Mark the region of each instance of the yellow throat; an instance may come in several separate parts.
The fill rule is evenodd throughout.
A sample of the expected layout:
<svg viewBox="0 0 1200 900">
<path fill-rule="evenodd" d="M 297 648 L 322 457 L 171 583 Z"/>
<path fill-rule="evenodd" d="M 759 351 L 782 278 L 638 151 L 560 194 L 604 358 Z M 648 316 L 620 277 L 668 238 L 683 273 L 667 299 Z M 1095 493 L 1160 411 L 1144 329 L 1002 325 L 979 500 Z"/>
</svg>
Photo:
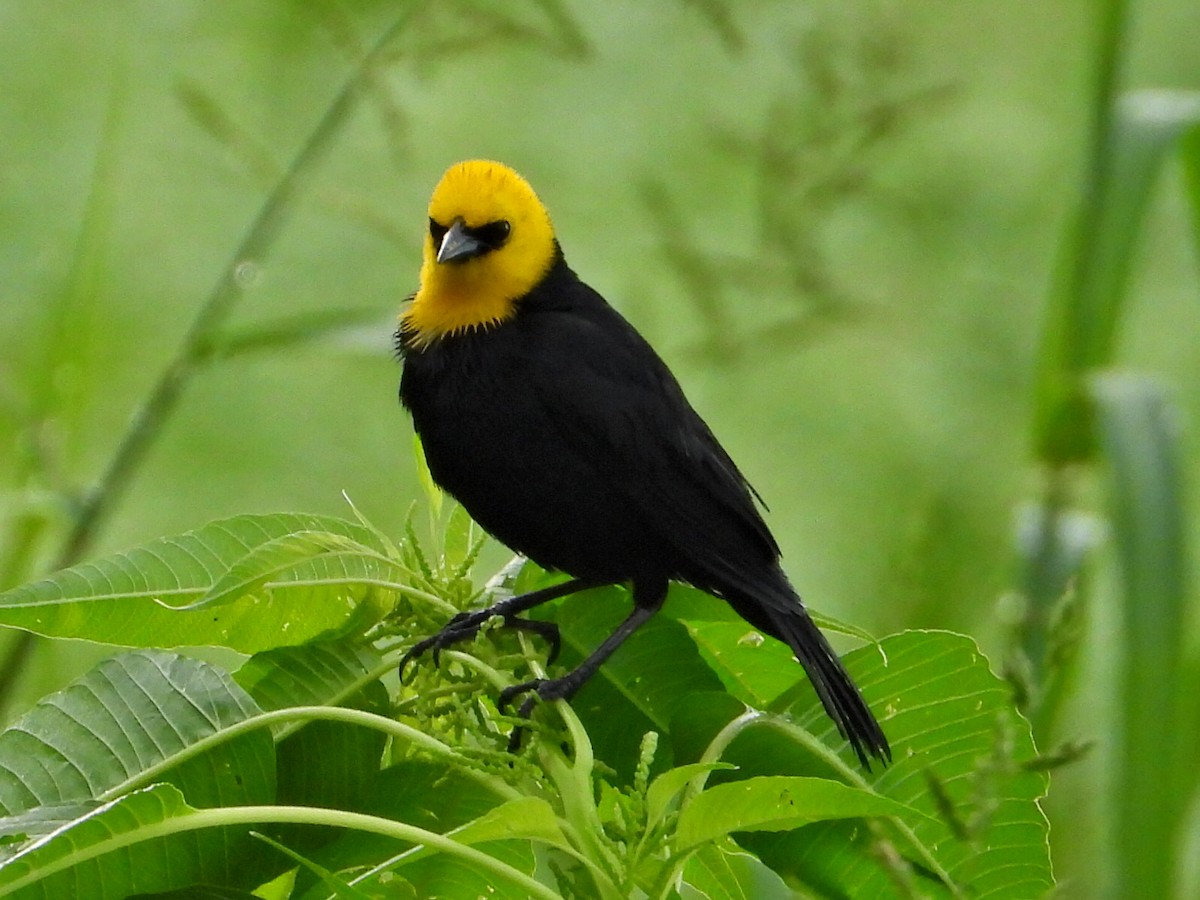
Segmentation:
<svg viewBox="0 0 1200 900">
<path fill-rule="evenodd" d="M 402 327 L 417 345 L 426 345 L 441 337 L 496 325 L 515 315 L 520 301 L 544 278 L 555 260 L 555 237 L 548 213 L 530 185 L 514 170 L 496 161 L 472 160 L 454 164 L 444 174 L 433 193 L 428 210 L 430 226 L 425 235 L 419 288 L 408 308 L 401 315 Z M 470 258 L 440 262 L 436 235 L 452 227 L 456 221 L 468 229 L 502 228 L 499 223 L 508 223 L 507 235 L 499 245 Z"/>
</svg>

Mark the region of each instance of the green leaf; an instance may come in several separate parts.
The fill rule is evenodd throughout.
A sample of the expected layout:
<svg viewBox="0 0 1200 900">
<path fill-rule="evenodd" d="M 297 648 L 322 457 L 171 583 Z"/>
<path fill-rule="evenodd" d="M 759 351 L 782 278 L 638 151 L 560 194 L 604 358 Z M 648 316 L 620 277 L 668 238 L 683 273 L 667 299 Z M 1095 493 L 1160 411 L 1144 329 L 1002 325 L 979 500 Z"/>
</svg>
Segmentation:
<svg viewBox="0 0 1200 900">
<path fill-rule="evenodd" d="M 297 647 L 284 647 L 259 653 L 248 659 L 234 675 L 235 679 L 265 711 L 305 705 L 338 705 L 360 691 L 366 685 L 382 663 L 382 656 L 372 647 L 357 641 L 319 642 Z"/>
<path fill-rule="evenodd" d="M 823 631 L 844 634 L 872 644 L 876 642 L 876 637 L 866 630 L 845 621 L 813 609 L 809 608 L 808 613 L 816 625 Z"/>
<path fill-rule="evenodd" d="M 448 521 L 443 531 L 443 566 L 447 572 L 461 577 L 469 574 L 470 564 L 481 536 L 480 530 L 463 507 L 455 502 L 451 509 Z"/>
<path fill-rule="evenodd" d="M 260 887 L 253 890 L 203 884 L 195 884 L 182 888 L 155 893 L 149 896 L 139 894 L 139 900 L 287 900 L 286 896 L 278 891 L 274 894 L 263 892 Z"/>
<path fill-rule="evenodd" d="M 550 805 L 540 797 L 530 796 L 506 802 L 488 811 L 482 816 L 455 830 L 450 836 L 463 844 L 475 844 L 489 841 L 519 838 L 532 840 L 555 847 L 566 848 L 570 846 Z"/>
<path fill-rule="evenodd" d="M 419 898 L 484 898 L 488 900 L 528 900 L 530 895 L 528 890 L 507 881 L 497 879 L 490 873 L 468 865 L 447 854 L 425 856 L 407 863 L 395 873 L 390 872 L 368 883 L 377 895 L 387 896 L 393 879 L 397 874 L 405 880 L 403 890 L 406 894 L 411 884 Z M 537 866 L 537 859 L 529 841 L 498 841 L 486 845 L 487 854 L 520 872 L 533 876 Z"/>
<path fill-rule="evenodd" d="M 258 708 L 227 674 L 206 663 L 162 652 L 135 652 L 108 659 L 64 689 L 44 699 L 0 734 L 0 810 L 9 815 L 47 805 L 107 799 L 144 779 L 152 766 L 160 773 L 155 780 L 166 780 L 176 785 L 197 806 L 256 803 L 275 798 L 274 748 L 266 729 L 249 732 L 225 743 L 218 743 L 199 756 L 188 756 L 189 746 L 259 712 Z"/>
<path fill-rule="evenodd" d="M 1181 688 L 1188 684 L 1184 662 L 1187 615 L 1185 501 L 1181 481 L 1179 441 L 1175 415 L 1160 386 L 1148 379 L 1125 375 L 1107 375 L 1093 381 L 1101 441 L 1111 474 L 1112 521 L 1122 584 L 1121 703 L 1116 739 L 1118 759 L 1113 815 L 1121 823 L 1119 839 L 1113 845 L 1118 896 L 1170 896 L 1179 861 L 1177 854 L 1179 829 L 1196 784 L 1195 738 L 1200 729 L 1194 693 Z"/>
<path fill-rule="evenodd" d="M 1191 211 L 1193 238 L 1197 252 L 1200 253 L 1200 127 L 1193 127 L 1185 135 L 1182 142 L 1182 153 L 1184 168 L 1185 189 Z"/>
<path fill-rule="evenodd" d="M 376 619 L 394 604 L 394 594 L 388 587 L 396 576 L 395 565 L 358 553 L 328 553 L 302 560 L 273 583 L 260 584 L 239 598 L 213 608 L 182 610 L 167 606 L 185 606 L 206 596 L 229 571 L 261 547 L 280 547 L 275 542 L 291 534 L 319 532 L 337 535 L 383 554 L 378 538 L 364 526 L 331 517 L 294 514 L 239 516 L 210 523 L 202 528 L 57 572 L 45 579 L 0 594 L 0 623 L 55 637 L 73 637 L 128 646 L 161 647 L 216 645 L 250 653 L 278 646 L 303 643 L 324 634 L 339 632 L 366 617 Z"/>
<path fill-rule="evenodd" d="M 827 779 L 789 776 L 760 776 L 710 787 L 692 799 L 681 812 L 675 834 L 676 848 L 679 853 L 734 832 L 745 831 L 785 831 L 823 820 L 889 815 L 916 814 L 910 808 L 884 796 Z"/>
<path fill-rule="evenodd" d="M 419 435 L 414 433 L 413 440 L 413 448 L 417 469 L 419 482 L 430 508 L 432 518 L 436 521 L 440 517 L 444 500 L 444 494 L 436 483 L 428 466 Z"/>
<path fill-rule="evenodd" d="M 208 664 L 162 652 L 135 652 L 108 659 L 61 691 L 45 699 L 0 735 L 0 804 L 5 812 L 18 815 L 5 821 L 31 838 L 50 834 L 57 850 L 42 849 L 29 856 L 35 845 L 26 845 L 0 870 L 0 886 L 6 884 L 10 864 L 18 869 L 32 857 L 43 861 L 30 870 L 46 875 L 40 865 L 70 851 L 75 845 L 76 830 L 108 807 L 84 810 L 149 781 L 163 781 L 197 807 L 233 806 L 269 802 L 275 798 L 275 750 L 266 728 L 250 731 L 195 753 L 193 745 L 245 720 L 260 710 L 227 674 Z M 218 875 L 229 885 L 253 886 L 270 876 L 279 858 L 251 842 L 241 830 L 208 834 L 189 846 L 194 858 L 179 871 Z M 152 883 L 160 890 L 185 885 L 190 881 L 169 879 Z M 46 897 L 71 896 L 43 886 Z M 129 883 L 142 885 L 138 872 Z"/>
<path fill-rule="evenodd" d="M 278 746 L 278 803 L 360 810 L 368 802 L 379 775 L 381 757 L 386 745 L 386 736 L 378 730 L 341 722 L 319 720 L 310 722 L 281 741 Z M 345 705 L 384 715 L 389 710 L 389 697 L 383 685 L 375 680 Z"/>
<path fill-rule="evenodd" d="M 536 857 L 530 839 L 555 847 L 569 847 L 553 811 L 545 800 L 531 795 L 487 809 L 479 816 L 446 833 L 455 842 L 465 845 L 487 844 L 486 852 L 520 871 L 531 874 L 535 871 Z M 527 895 L 510 885 L 497 882 L 486 873 L 463 864 L 462 860 L 435 853 L 426 848 L 415 848 L 393 869 L 423 897 L 487 897 L 499 900 L 522 900 Z M 428 797 L 421 800 L 426 809 L 439 805 L 437 800 Z M 394 843 L 382 857 L 380 861 L 395 857 Z"/>
<path fill-rule="evenodd" d="M 345 536 L 323 531 L 303 530 L 281 536 L 258 545 L 234 563 L 199 599 L 183 605 L 167 604 L 178 611 L 190 611 L 227 603 L 262 589 L 269 581 L 283 577 L 302 563 L 327 554 L 341 554 L 347 557 L 362 557 L 367 564 L 383 562 L 385 568 L 391 568 L 390 564 L 379 559 L 379 552 Z"/>
<path fill-rule="evenodd" d="M 719 677 L 729 693 L 751 706 L 765 708 L 804 678 L 803 671 L 786 645 L 776 640 L 764 637 L 746 622 L 699 622 L 685 621 L 684 624 L 708 665 Z"/>
<path fill-rule="evenodd" d="M 765 708 L 805 677 L 790 649 L 780 641 L 764 636 L 743 619 L 724 601 L 691 587 L 673 585 L 664 613 L 680 620 L 698 647 L 704 659 L 732 695 L 753 707 Z M 810 611 L 813 620 L 823 630 L 851 635 L 873 644 L 875 638 L 860 628 Z"/>
<path fill-rule="evenodd" d="M 731 770 L 735 768 L 730 764 L 721 762 L 687 764 L 669 770 L 656 778 L 650 784 L 646 794 L 647 823 L 650 828 L 656 825 L 662 818 L 671 803 L 693 778 L 699 775 L 718 770 Z"/>
<path fill-rule="evenodd" d="M 89 813 L 100 805 L 99 801 L 85 801 L 70 803 L 57 803 L 39 806 L 11 815 L 0 818 L 0 860 L 10 855 L 22 844 L 32 839 L 46 835 L 64 825 Z"/>
<path fill-rule="evenodd" d="M 717 844 L 709 844 L 702 847 L 689 858 L 683 869 L 679 891 L 680 900 L 793 900 L 797 895 L 777 874 L 755 857 L 741 850 L 730 850 Z"/>
<path fill-rule="evenodd" d="M 1082 297 L 1073 322 L 1078 349 L 1072 355 L 1085 369 L 1105 366 L 1112 361 L 1113 342 L 1127 284 L 1132 255 L 1152 189 L 1166 157 L 1177 149 L 1179 137 L 1200 123 L 1200 92 L 1144 90 L 1129 93 L 1118 100 L 1114 133 L 1110 137 L 1108 197 L 1099 222 L 1093 223 L 1093 243 L 1089 246 L 1083 271 L 1079 274 Z"/>
<path fill-rule="evenodd" d="M 199 883 L 226 884 L 237 881 L 238 855 L 237 838 L 232 829 L 210 829 L 193 833 L 172 834 L 171 821 L 194 813 L 177 788 L 169 784 L 158 784 L 109 802 L 52 835 L 30 845 L 0 866 L 0 896 L 24 900 L 51 900 L 79 896 L 79 884 L 86 884 L 88 900 L 119 900 L 135 894 L 163 892 Z"/>
<path fill-rule="evenodd" d="M 277 741 L 278 803 L 361 810 L 366 806 L 377 783 L 386 736 L 378 731 L 347 723 L 317 720 L 308 722 L 288 722 L 274 728 Z M 348 641 L 319 643 L 267 651 L 250 658 L 234 677 L 266 711 L 297 706 L 342 705 L 387 715 L 390 707 L 388 694 L 376 674 L 383 658 L 371 647 Z M 286 844 L 307 851 L 333 837 L 329 831 L 306 826 L 288 826 L 275 835 Z"/>
<path fill-rule="evenodd" d="M 507 864 L 497 855 L 489 855 L 436 833 L 384 818 L 343 811 L 283 806 L 236 806 L 200 811 L 187 805 L 172 785 L 156 785 L 118 799 L 23 849 L 0 867 L 0 896 L 51 898 L 76 895 L 72 886 L 87 883 L 90 896 L 104 900 L 204 883 L 235 884 L 244 874 L 244 857 L 225 840 L 228 834 L 260 822 L 339 826 L 382 835 L 393 840 L 430 846 L 453 859 L 458 868 L 477 871 L 504 880 L 527 896 L 555 899 L 558 895 L 528 875 L 534 864 L 529 854 L 521 870 Z"/>
<path fill-rule="evenodd" d="M 1026 721 L 1014 711 L 1008 685 L 990 671 L 986 658 L 968 637 L 947 633 L 911 631 L 888 637 L 878 645 L 854 650 L 842 659 L 884 728 L 894 750 L 894 763 L 869 775 L 867 781 L 875 792 L 918 813 L 901 815 L 881 835 L 854 822 L 823 822 L 782 834 L 742 834 L 738 840 L 778 872 L 820 890 L 851 896 L 889 896 L 896 876 L 881 860 L 891 859 L 921 879 L 921 891 L 942 895 L 937 883 L 944 877 L 975 897 L 1042 896 L 1053 884 L 1048 849 L 1048 824 L 1038 802 L 1048 786 L 1046 773 L 1027 770 L 1023 764 L 1037 756 Z M 853 757 L 822 710 L 808 685 L 792 708 L 794 725 L 769 715 L 741 733 L 722 757 L 739 766 L 739 775 L 829 775 L 829 764 L 812 754 L 794 728 L 804 728 L 827 746 L 838 746 L 847 771 L 857 768 Z M 935 781 L 955 817 L 949 821 L 929 783 Z M 875 847 L 879 840 L 887 841 L 887 851 Z"/>
<path fill-rule="evenodd" d="M 746 624 L 727 602 L 696 588 L 680 584 L 672 584 L 664 610 L 664 614 L 685 622 L 722 622 L 734 624 Z M 817 625 L 823 630 L 852 636 L 869 643 L 875 640 L 873 635 L 861 628 L 831 616 L 809 609 L 809 614 Z"/>
<path fill-rule="evenodd" d="M 343 900 L 374 900 L 373 895 L 366 893 L 351 885 L 345 880 L 282 843 L 258 832 L 251 832 L 254 838 L 263 842 L 310 872 L 319 879 L 322 886 L 329 891 L 331 896 Z M 415 891 L 408 895 L 415 898 Z"/>
<path fill-rule="evenodd" d="M 499 798 L 454 767 L 445 763 L 414 759 L 405 759 L 384 770 L 367 801 L 367 811 L 376 815 L 444 833 L 484 817 L 501 802 Z M 332 871 L 371 867 L 394 857 L 398 851 L 395 842 L 370 834 L 347 834 L 308 854 L 311 859 Z M 431 889 L 443 879 L 451 878 L 447 870 L 464 867 L 436 856 L 403 868 L 403 877 L 419 888 L 419 896 L 437 896 Z M 326 896 L 307 874 L 302 873 L 298 880 L 297 896 L 312 900 Z M 483 876 L 471 873 L 472 883 L 484 881 Z M 511 864 L 520 865 L 519 859 L 506 857 Z M 506 852 L 489 848 L 494 855 Z"/>
</svg>

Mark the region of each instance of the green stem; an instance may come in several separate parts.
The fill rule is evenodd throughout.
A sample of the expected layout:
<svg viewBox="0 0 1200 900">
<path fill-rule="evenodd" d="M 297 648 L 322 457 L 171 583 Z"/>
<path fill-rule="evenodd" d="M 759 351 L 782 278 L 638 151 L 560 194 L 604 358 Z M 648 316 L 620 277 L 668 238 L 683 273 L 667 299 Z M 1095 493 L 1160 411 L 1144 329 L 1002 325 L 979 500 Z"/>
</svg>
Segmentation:
<svg viewBox="0 0 1200 900">
<path fill-rule="evenodd" d="M 847 764 L 831 750 L 805 730 L 778 716 L 769 716 L 752 723 L 782 732 L 791 740 L 804 746 L 824 759 L 846 783 L 865 791 L 875 792 L 874 786 L 865 779 L 861 773 Z M 932 851 L 921 841 L 911 827 L 897 816 L 886 816 L 885 818 L 912 850 L 913 855 L 920 860 L 921 865 L 937 876 L 954 897 L 964 897 L 963 893 Z"/>
<path fill-rule="evenodd" d="M 481 770 L 469 760 L 465 759 L 452 747 L 416 729 L 386 717 L 360 710 L 340 707 L 303 706 L 262 713 L 243 720 L 197 740 L 168 758 L 143 769 L 133 776 L 103 792 L 97 799 L 108 801 L 151 784 L 164 773 L 184 761 L 201 755 L 214 747 L 244 734 L 279 723 L 301 720 L 305 722 L 316 720 L 336 721 L 373 729 L 410 743 L 436 756 L 452 760 L 461 766 L 464 772 L 497 795 L 507 800 L 519 799 L 522 795 L 513 787 L 497 777 Z"/>
<path fill-rule="evenodd" d="M 440 612 L 450 616 L 459 612 L 457 607 L 437 596 L 405 584 L 381 579 L 374 579 L 356 576 L 342 579 L 334 578 L 295 579 L 277 582 L 268 582 L 266 587 L 276 588 L 289 587 L 334 587 L 342 585 L 370 586 L 392 591 L 435 607 Z"/>
<path fill-rule="evenodd" d="M 445 836 L 411 825 L 380 817 L 340 810 L 289 806 L 244 806 L 190 811 L 185 817 L 174 817 L 121 834 L 116 834 L 104 841 L 76 850 L 53 863 L 38 867 L 27 875 L 4 886 L 5 893 L 14 893 L 65 870 L 113 852 L 148 841 L 167 838 L 186 832 L 218 827 L 277 823 L 331 826 L 376 834 L 402 841 L 422 844 L 460 859 L 518 886 L 530 896 L 547 900 L 562 900 L 561 895 L 522 872 L 491 856 Z"/>
<path fill-rule="evenodd" d="M 461 651 L 451 650 L 444 650 L 441 655 L 446 659 L 460 662 L 465 667 L 473 669 L 481 675 L 497 690 L 502 690 L 513 683 L 512 675 L 502 673 L 472 654 Z"/>
<path fill-rule="evenodd" d="M 1114 330 L 1112 322 L 1088 313 L 1089 298 L 1095 290 L 1093 281 L 1100 276 L 1095 248 L 1101 246 L 1114 191 L 1117 104 L 1120 85 L 1122 54 L 1127 16 L 1127 0 L 1110 0 L 1103 5 L 1099 27 L 1097 72 L 1092 103 L 1092 122 L 1083 192 L 1077 215 L 1070 267 L 1066 284 L 1070 321 L 1061 334 L 1069 358 L 1063 361 L 1074 383 L 1070 385 L 1073 400 L 1083 386 L 1078 382 L 1090 369 L 1110 362 Z"/>
<path fill-rule="evenodd" d="M 621 872 L 622 866 L 604 840 L 603 829 L 595 804 L 591 780 L 576 766 L 570 765 L 557 747 L 544 743 L 539 746 L 539 761 L 556 788 L 563 811 L 562 827 L 580 853 L 580 857 L 588 861 L 588 869 L 592 876 L 599 896 L 608 900 L 621 900 L 628 895 L 619 890 L 613 874 Z"/>
<path fill-rule="evenodd" d="M 16 517 L 0 555 L 0 590 L 6 590 L 26 580 L 34 557 L 49 523 L 44 511 L 33 510 L 22 513 Z M 5 714 L 19 683 L 19 676 L 23 672 L 36 644 L 36 635 L 27 631 L 12 630 L 0 662 L 0 722 L 6 718 Z"/>
<path fill-rule="evenodd" d="M 1097 241 L 1097 234 L 1103 223 L 1103 213 L 1112 190 L 1112 155 L 1117 101 L 1121 77 L 1122 52 L 1128 14 L 1128 0 L 1109 0 L 1103 5 L 1098 44 L 1098 62 L 1093 99 L 1092 128 L 1088 168 L 1080 220 L 1080 247 L 1092 247 Z M 1081 253 L 1076 256 L 1074 292 L 1078 295 L 1082 292 L 1090 254 Z"/>
<path fill-rule="evenodd" d="M 584 726 L 566 700 L 555 701 L 555 708 L 569 731 L 574 761 L 569 763 L 557 745 L 544 742 L 539 745 L 539 761 L 555 786 L 563 811 L 563 828 L 583 857 L 587 859 L 598 892 L 605 898 L 620 898 L 625 896 L 616 885 L 623 867 L 604 839 L 603 828 L 595 802 L 593 780 L 595 760 L 589 737 Z M 534 677 L 545 678 L 547 674 L 527 635 L 519 633 L 518 640 Z"/>
<path fill-rule="evenodd" d="M 732 720 L 717 733 L 704 750 L 698 762 L 703 763 L 718 762 L 734 739 L 751 726 L 765 718 L 768 714 L 758 710 L 747 708 L 746 712 Z M 650 892 L 651 896 L 663 898 L 671 895 L 671 889 L 678 879 L 683 868 L 695 851 L 694 847 L 692 851 L 674 855 L 672 866 L 664 867 L 662 874 Z M 704 788 L 711 770 L 706 770 L 696 775 L 688 784 L 680 796 L 679 807 L 680 813 Z"/>
<path fill-rule="evenodd" d="M 1030 719 L 1036 741 L 1042 746 L 1050 741 L 1057 715 L 1059 694 L 1052 689 L 1063 673 L 1052 672 L 1049 655 L 1050 631 L 1054 611 L 1079 574 L 1086 557 L 1072 548 L 1066 539 L 1070 497 L 1072 492 L 1068 470 L 1055 466 L 1045 472 L 1043 498 L 1034 513 L 1037 517 L 1031 544 L 1024 552 L 1023 592 L 1027 606 L 1019 626 L 1019 640 L 1021 652 L 1028 664 L 1029 692 L 1026 712 Z"/>
<path fill-rule="evenodd" d="M 735 738 L 752 725 L 764 718 L 767 714 L 761 711 L 748 708 L 746 712 L 732 720 L 718 732 L 706 747 L 698 762 L 703 763 L 711 763 L 719 761 Z M 698 774 L 687 786 L 681 796 L 680 803 L 680 810 L 686 807 L 689 802 L 704 789 L 711 770 L 707 770 Z"/>
<path fill-rule="evenodd" d="M 1098 14 L 1097 58 L 1091 114 L 1091 131 L 1079 202 L 1065 234 L 1063 258 L 1051 288 L 1035 385 L 1034 449 L 1041 461 L 1052 466 L 1093 461 L 1096 451 L 1091 420 L 1091 407 L 1083 383 L 1090 370 L 1110 364 L 1120 311 L 1112 308 L 1115 294 L 1104 283 L 1111 275 L 1105 259 L 1106 231 L 1113 229 L 1112 206 L 1121 186 L 1117 181 L 1118 104 L 1128 0 L 1110 0 L 1101 4 Z"/>
<path fill-rule="evenodd" d="M 272 191 L 268 195 L 205 301 L 199 308 L 179 347 L 138 409 L 108 465 L 95 485 L 86 494 L 56 562 L 59 568 L 74 564 L 87 553 L 101 526 L 130 485 L 133 476 L 195 372 L 204 364 L 227 318 L 242 295 L 246 269 L 259 265 L 268 255 L 298 194 L 305 186 L 352 111 L 364 80 L 382 57 L 393 38 L 407 22 L 416 5 L 395 21 L 383 34 L 351 74 Z"/>
</svg>

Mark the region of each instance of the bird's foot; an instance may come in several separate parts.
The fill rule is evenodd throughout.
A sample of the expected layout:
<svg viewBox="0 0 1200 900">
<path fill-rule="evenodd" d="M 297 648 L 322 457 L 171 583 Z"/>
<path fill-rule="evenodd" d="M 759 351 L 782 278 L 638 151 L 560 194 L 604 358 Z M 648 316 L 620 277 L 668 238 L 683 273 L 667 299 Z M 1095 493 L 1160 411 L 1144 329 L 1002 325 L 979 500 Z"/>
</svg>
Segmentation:
<svg viewBox="0 0 1200 900">
<path fill-rule="evenodd" d="M 439 632 L 416 643 L 401 658 L 398 669 L 402 681 L 407 666 L 431 649 L 435 667 L 440 664 L 440 653 L 443 649 L 474 638 L 484 624 L 499 613 L 490 608 L 474 612 L 462 612 L 453 617 Z M 561 648 L 561 637 L 557 624 L 520 618 L 515 615 L 503 616 L 505 627 L 538 635 L 550 644 L 550 651 L 547 658 L 547 664 L 552 664 L 557 657 Z"/>
<path fill-rule="evenodd" d="M 456 643 L 473 638 L 486 618 L 481 615 L 490 611 L 485 610 L 480 613 L 461 612 L 456 615 L 437 633 L 419 641 L 410 648 L 401 659 L 398 668 L 399 677 L 403 681 L 406 667 L 432 648 L 435 667 L 439 664 L 441 650 Z"/>
<path fill-rule="evenodd" d="M 538 701 L 551 701 L 570 698 L 578 687 L 577 679 L 571 677 L 574 673 L 558 679 L 534 679 L 502 689 L 497 700 L 497 708 L 502 714 L 513 700 L 521 694 L 529 694 L 522 703 L 517 712 L 517 718 L 530 719 L 534 707 Z M 526 726 L 518 725 L 511 733 L 508 747 L 509 752 L 516 752 L 520 747 Z"/>
</svg>

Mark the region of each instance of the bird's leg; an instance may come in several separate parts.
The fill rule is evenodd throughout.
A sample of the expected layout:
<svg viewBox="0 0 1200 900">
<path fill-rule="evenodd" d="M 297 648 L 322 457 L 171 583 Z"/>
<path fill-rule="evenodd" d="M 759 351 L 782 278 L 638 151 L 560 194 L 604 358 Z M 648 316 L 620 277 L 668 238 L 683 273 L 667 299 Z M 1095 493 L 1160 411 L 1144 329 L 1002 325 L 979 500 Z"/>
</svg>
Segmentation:
<svg viewBox="0 0 1200 900">
<path fill-rule="evenodd" d="M 581 579 L 573 579 L 538 590 L 510 597 L 482 610 L 458 613 L 436 634 L 418 642 L 406 652 L 399 664 L 399 673 L 402 679 L 407 665 L 432 648 L 435 666 L 441 650 L 456 643 L 473 638 L 483 624 L 494 616 L 502 616 L 507 626 L 541 635 L 551 644 L 550 662 L 557 656 L 561 644 L 557 626 L 548 622 L 538 622 L 517 618 L 517 614 L 563 596 L 594 586 L 592 582 Z"/>
<path fill-rule="evenodd" d="M 667 591 L 667 583 L 663 582 L 645 590 L 642 585 L 634 583 L 634 607 L 629 616 L 577 667 L 566 675 L 556 679 L 535 679 L 505 688 L 498 697 L 497 706 L 501 712 L 519 694 L 530 693 L 519 709 L 519 717 L 528 719 L 537 700 L 550 701 L 570 698 L 608 659 L 617 648 L 662 607 Z M 514 751 L 519 748 L 523 729 L 517 726 L 510 737 L 509 750 Z"/>
</svg>

